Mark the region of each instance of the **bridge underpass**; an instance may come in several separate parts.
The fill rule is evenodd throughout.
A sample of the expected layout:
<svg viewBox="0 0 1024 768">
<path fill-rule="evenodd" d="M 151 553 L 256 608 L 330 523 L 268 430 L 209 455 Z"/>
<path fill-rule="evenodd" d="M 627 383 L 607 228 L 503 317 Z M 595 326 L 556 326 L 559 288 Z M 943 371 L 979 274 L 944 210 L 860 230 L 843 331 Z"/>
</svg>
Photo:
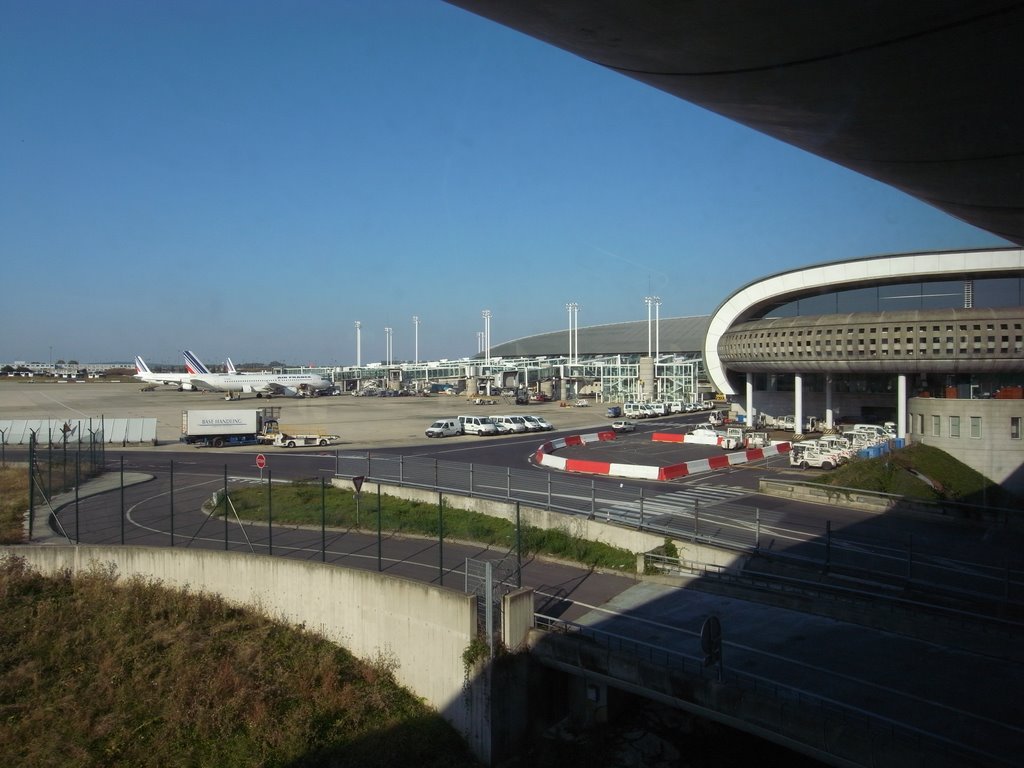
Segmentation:
<svg viewBox="0 0 1024 768">
<path fill-rule="evenodd" d="M 545 679 L 570 703 L 566 715 L 598 727 L 615 714 L 617 695 L 640 696 L 725 725 L 835 766 L 1018 766 L 1022 732 L 1017 694 L 1024 679 L 1019 653 L 1008 651 L 1006 659 L 973 650 L 964 632 L 964 648 L 943 644 L 829 618 L 689 589 L 643 583 L 573 623 L 537 616 L 525 639 L 532 660 L 560 674 Z M 705 666 L 699 630 L 709 615 L 720 618 L 723 640 L 721 681 L 717 665 Z"/>
</svg>

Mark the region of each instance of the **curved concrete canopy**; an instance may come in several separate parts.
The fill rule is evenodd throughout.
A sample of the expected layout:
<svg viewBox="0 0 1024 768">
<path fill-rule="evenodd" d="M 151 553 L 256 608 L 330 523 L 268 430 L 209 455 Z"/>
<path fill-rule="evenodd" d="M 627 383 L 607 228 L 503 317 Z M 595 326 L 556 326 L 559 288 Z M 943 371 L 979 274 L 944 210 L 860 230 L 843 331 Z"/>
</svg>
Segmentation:
<svg viewBox="0 0 1024 768">
<path fill-rule="evenodd" d="M 637 3 L 629 0 L 447 0 L 453 4 L 619 72 L 894 187 L 978 227 L 1024 246 L 1024 59 L 1019 52 L 1024 35 L 1024 3 L 1010 0 L 935 1 L 931 0 L 829 0 L 825 2 L 766 3 L 756 0 Z"/>
<path fill-rule="evenodd" d="M 728 395 L 736 394 L 730 385 L 718 349 L 720 339 L 738 321 L 750 318 L 759 307 L 773 306 L 800 296 L 818 294 L 823 286 L 828 286 L 830 290 L 934 278 L 950 279 L 1024 274 L 1024 249 L 1000 249 L 996 250 L 909 254 L 849 260 L 791 270 L 758 280 L 738 290 L 725 300 L 712 315 L 704 345 L 705 366 L 712 382 L 718 390 Z"/>
</svg>

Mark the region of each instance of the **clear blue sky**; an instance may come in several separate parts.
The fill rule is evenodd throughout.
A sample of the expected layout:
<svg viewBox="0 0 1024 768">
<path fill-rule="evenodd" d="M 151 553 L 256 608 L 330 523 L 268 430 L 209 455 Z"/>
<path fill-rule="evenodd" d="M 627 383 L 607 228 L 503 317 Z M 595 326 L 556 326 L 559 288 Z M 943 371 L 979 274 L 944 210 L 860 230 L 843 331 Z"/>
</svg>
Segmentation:
<svg viewBox="0 0 1024 768">
<path fill-rule="evenodd" d="M 645 295 L 658 294 L 663 318 L 706 314 L 742 283 L 792 266 L 879 253 L 1007 245 L 1003 241 L 873 181 L 437 0 L 267 1 L 0 0 L 0 257 L 4 266 L 0 307 L 0 361 L 57 359 L 180 362 L 180 349 L 194 349 L 206 362 L 282 360 L 294 364 L 354 364 L 357 320 L 362 322 L 362 362 L 385 358 L 385 326 L 393 327 L 393 359 L 414 358 L 414 315 L 419 316 L 419 359 L 475 355 L 484 309 L 491 309 L 491 344 L 568 327 L 565 302 L 580 303 L 579 326 L 646 319 Z"/>
</svg>

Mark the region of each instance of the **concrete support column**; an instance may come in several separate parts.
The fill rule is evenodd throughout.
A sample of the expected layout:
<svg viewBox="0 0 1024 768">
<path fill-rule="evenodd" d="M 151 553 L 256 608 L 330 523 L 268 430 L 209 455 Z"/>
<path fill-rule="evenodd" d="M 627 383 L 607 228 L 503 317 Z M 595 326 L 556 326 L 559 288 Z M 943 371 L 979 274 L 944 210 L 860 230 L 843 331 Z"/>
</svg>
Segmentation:
<svg viewBox="0 0 1024 768">
<path fill-rule="evenodd" d="M 908 418 L 907 411 L 907 379 L 906 375 L 902 374 L 898 376 L 898 382 L 897 395 L 898 399 L 897 408 L 897 437 L 905 440 L 907 433 L 907 422 Z"/>
<path fill-rule="evenodd" d="M 756 426 L 756 421 L 753 406 L 753 373 L 747 373 L 745 379 L 745 389 L 746 403 L 745 402 L 747 426 L 752 428 Z"/>
<path fill-rule="evenodd" d="M 825 425 L 826 429 L 832 429 L 834 426 L 834 416 L 832 403 L 833 391 L 833 380 L 831 376 L 826 375 L 825 380 Z"/>
<path fill-rule="evenodd" d="M 803 416 L 802 393 L 802 375 L 798 373 L 794 375 L 794 436 L 803 434 Z"/>
</svg>

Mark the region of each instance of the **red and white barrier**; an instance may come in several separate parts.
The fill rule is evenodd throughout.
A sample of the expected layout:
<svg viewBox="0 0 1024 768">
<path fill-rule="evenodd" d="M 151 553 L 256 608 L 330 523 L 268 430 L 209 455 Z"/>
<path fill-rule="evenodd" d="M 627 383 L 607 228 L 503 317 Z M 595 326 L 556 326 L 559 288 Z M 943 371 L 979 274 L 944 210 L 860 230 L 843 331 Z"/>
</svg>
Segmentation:
<svg viewBox="0 0 1024 768">
<path fill-rule="evenodd" d="M 652 480 L 671 480 L 702 472 L 725 468 L 789 452 L 791 445 L 787 442 L 775 444 L 764 448 L 750 449 L 663 467 L 564 458 L 554 455 L 554 451 L 566 447 L 616 439 L 616 432 L 604 431 L 597 433 L 560 438 L 544 443 L 537 449 L 534 458 L 539 465 L 564 471 Z M 663 433 L 655 433 L 651 441 L 666 442 L 688 442 L 715 446 L 718 442 L 708 442 L 708 437 L 698 436 L 692 440 L 686 440 L 694 436 Z"/>
</svg>

